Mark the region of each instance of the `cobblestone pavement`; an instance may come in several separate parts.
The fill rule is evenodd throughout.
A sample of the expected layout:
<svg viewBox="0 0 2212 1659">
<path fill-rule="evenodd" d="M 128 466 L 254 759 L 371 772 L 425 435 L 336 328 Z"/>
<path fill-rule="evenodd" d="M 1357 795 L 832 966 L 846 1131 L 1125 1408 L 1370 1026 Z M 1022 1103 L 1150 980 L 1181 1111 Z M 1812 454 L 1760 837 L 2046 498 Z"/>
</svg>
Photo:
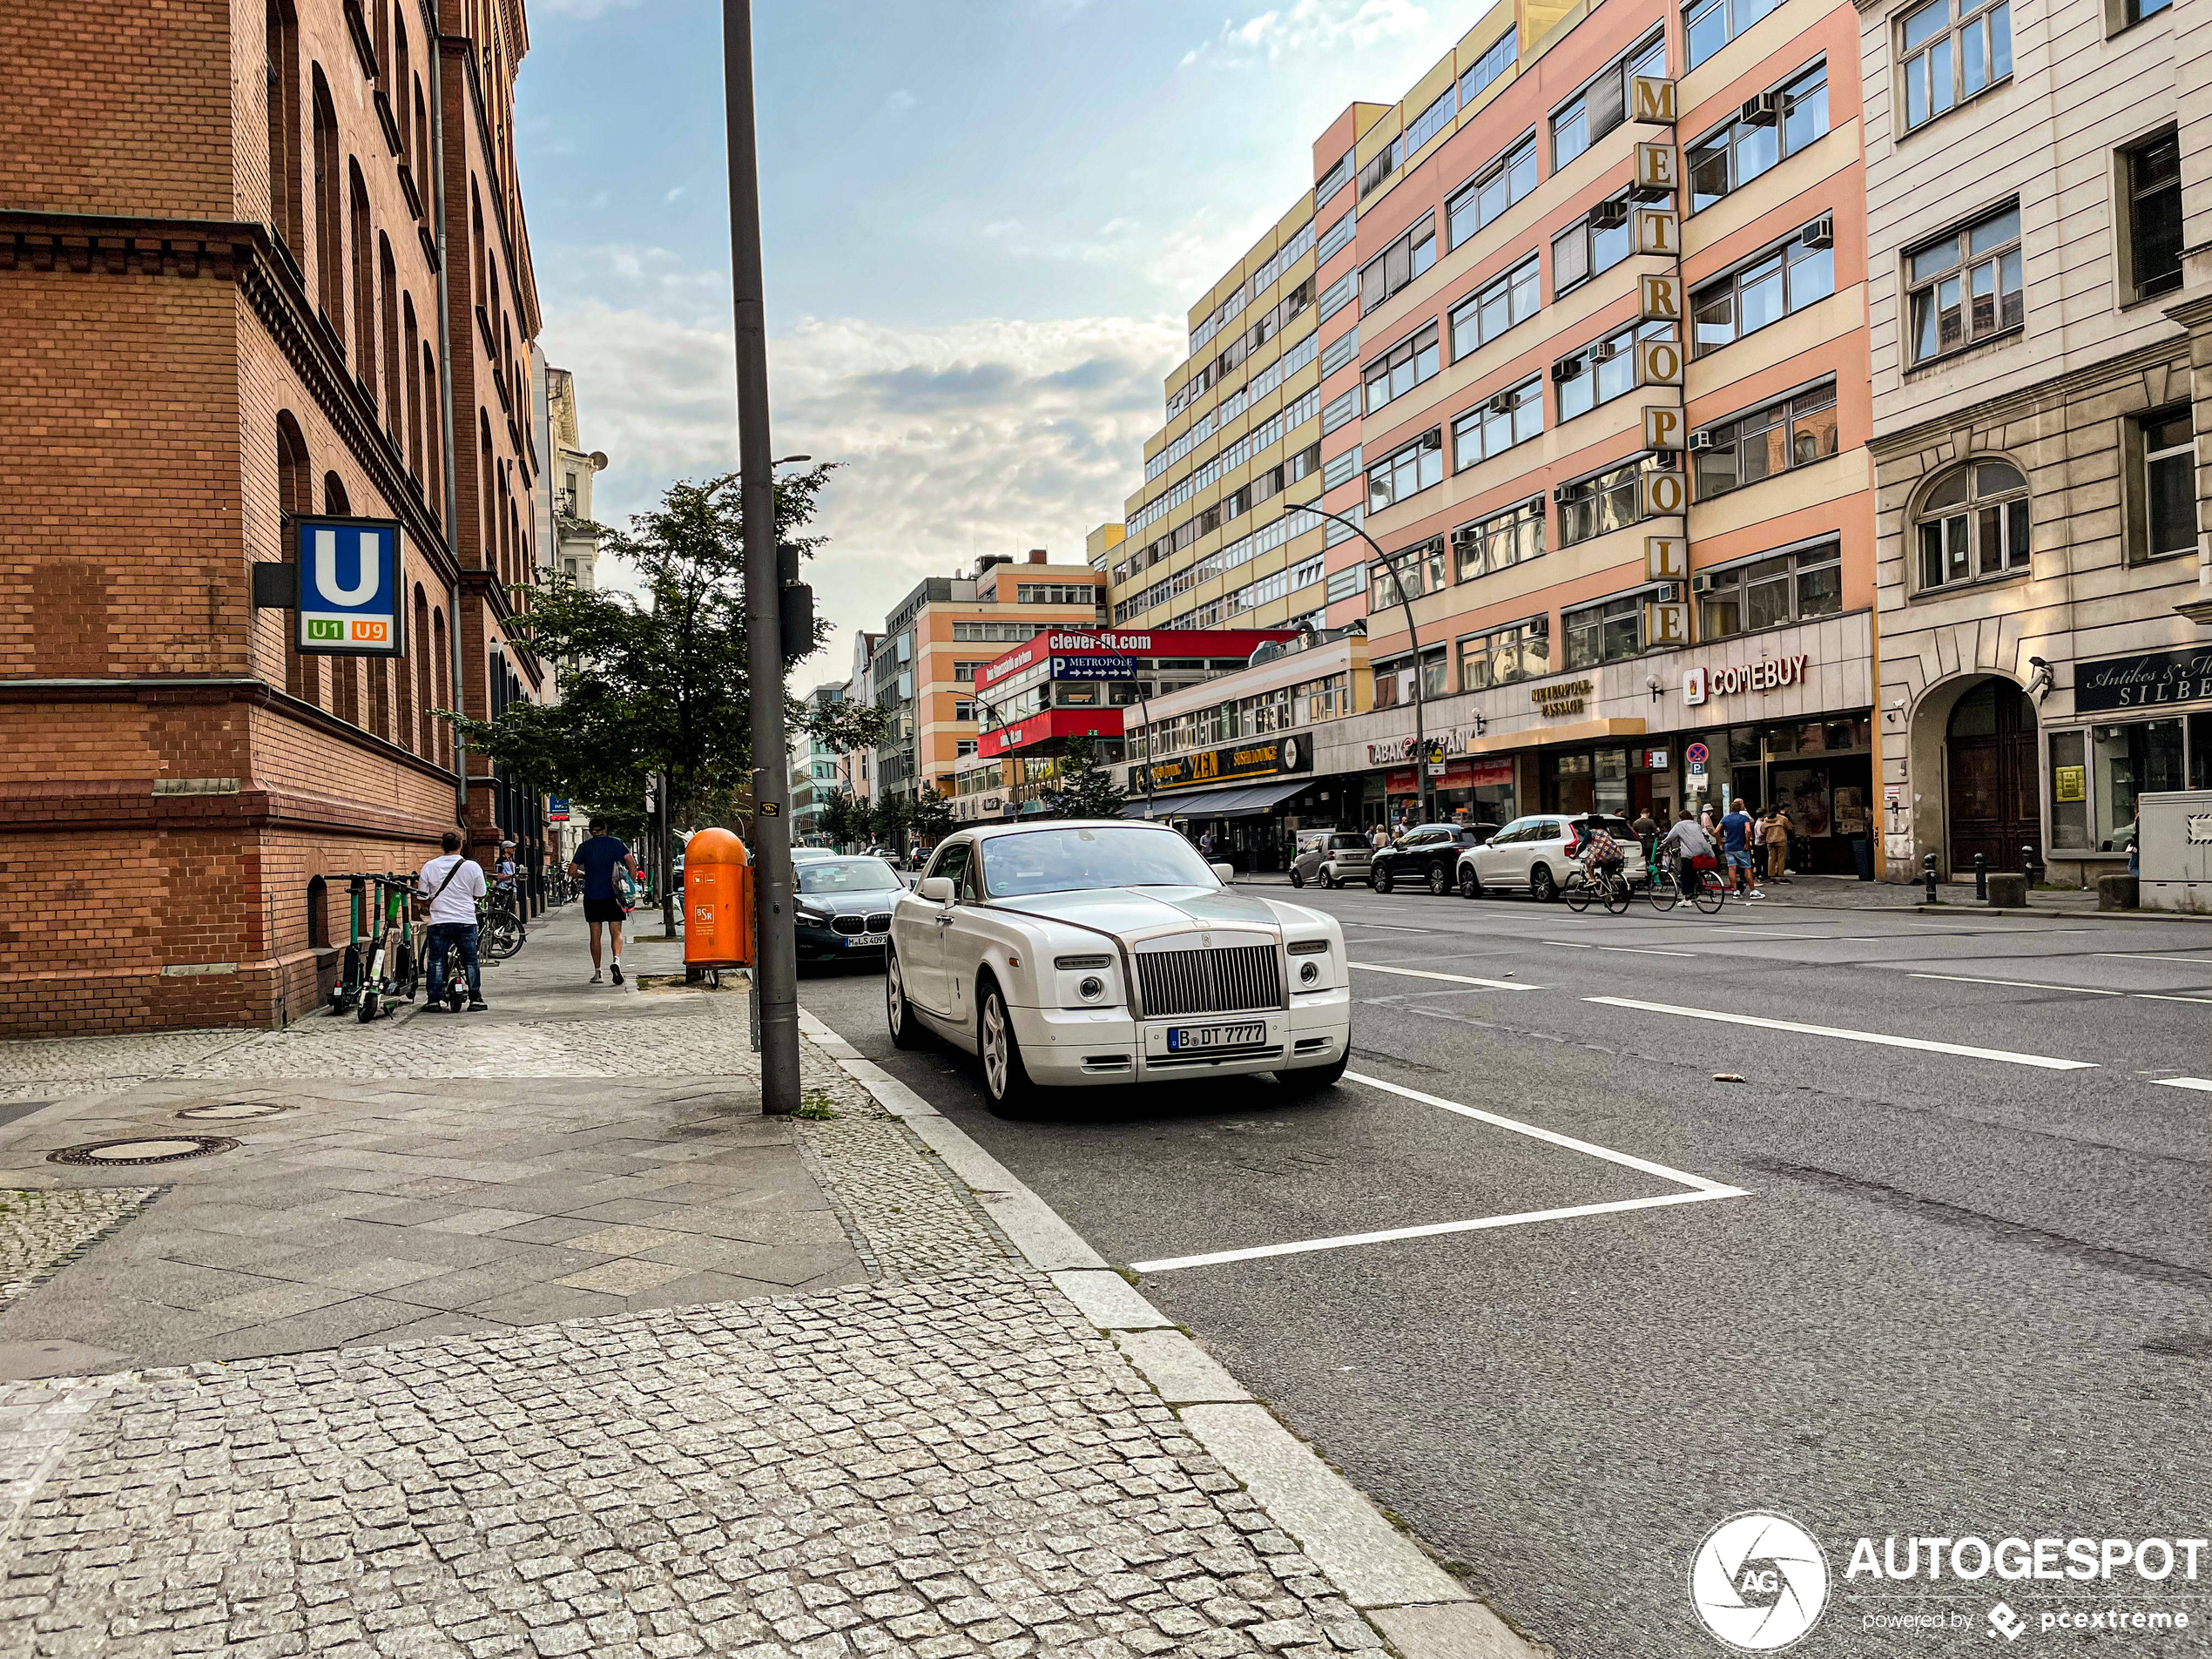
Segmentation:
<svg viewBox="0 0 2212 1659">
<path fill-rule="evenodd" d="M 119 1225 L 162 1190 L 157 1187 L 120 1187 L 55 1190 L 0 1190 L 0 1309 L 3 1309 Z"/>
<path fill-rule="evenodd" d="M 374 1025 L 316 1019 L 285 1033 L 124 1039 L 100 1051 L 0 1056 L 0 1075 L 59 1086 L 60 1103 L 0 1130 L 0 1182 L 112 1231 L 0 1318 L 0 1341 L 57 1335 L 111 1346 L 153 1307 L 189 1325 L 194 1363 L 0 1384 L 0 1653 L 31 1656 L 321 1655 L 407 1659 L 650 1656 L 1198 1656 L 1379 1651 L 1380 1640 L 1084 1316 L 1017 1257 L 941 1162 L 819 1050 L 806 1049 L 811 1117 L 761 1120 L 742 995 L 604 995 L 577 1019 L 571 993 L 507 975 L 489 1015 Z M 239 1150 L 163 1168 L 163 1189 L 98 1187 L 102 1172 L 44 1163 L 48 1147 L 132 1132 L 175 1133 L 188 1105 L 246 1101 L 287 1109 L 217 1124 Z M 723 1251 L 840 1251 L 853 1283 L 806 1295 L 744 1279 Z M 500 1264 L 560 1279 L 605 1311 L 568 1318 L 560 1302 L 420 1300 L 492 1285 Z M 277 1319 L 338 1319 L 322 1341 L 269 1342 L 270 1312 L 306 1293 L 318 1305 Z M 399 1321 L 354 1332 L 333 1312 L 388 1300 Z M 60 1231 L 26 1227 L 25 1262 Z M 783 1205 L 738 1202 L 769 1190 L 798 1198 Z M 207 1273 L 260 1280 L 243 1293 Z"/>
</svg>

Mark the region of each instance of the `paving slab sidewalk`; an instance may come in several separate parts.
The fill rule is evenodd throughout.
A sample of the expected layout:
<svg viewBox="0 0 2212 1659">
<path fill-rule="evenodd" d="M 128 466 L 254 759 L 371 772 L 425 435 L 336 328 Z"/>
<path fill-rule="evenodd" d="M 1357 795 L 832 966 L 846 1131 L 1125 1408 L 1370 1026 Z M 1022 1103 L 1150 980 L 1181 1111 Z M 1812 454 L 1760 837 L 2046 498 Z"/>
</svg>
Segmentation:
<svg viewBox="0 0 2212 1659">
<path fill-rule="evenodd" d="M 919 1135 L 846 1058 L 806 1044 L 811 1119 L 761 1119 L 743 993 L 583 987 L 581 926 L 560 917 L 486 979 L 490 1015 L 303 1022 L 288 1031 L 0 1046 L 0 1083 L 50 1101 L 0 1127 L 1 1369 L 0 1469 L 0 1652 L 41 1655 L 681 1656 L 1243 1655 L 1399 1651 L 1410 1656 L 1529 1651 L 1117 1278 L 1097 1269 L 1049 1278 L 1005 1228 L 1061 1223 L 942 1120 Z M 236 1149 L 184 1162 L 102 1169 L 46 1163 L 48 1151 L 91 1141 L 202 1133 L 236 1139 Z M 672 972 L 672 945 L 634 941 L 630 966 Z M 179 1118 L 206 1106 L 271 1115 Z"/>
</svg>

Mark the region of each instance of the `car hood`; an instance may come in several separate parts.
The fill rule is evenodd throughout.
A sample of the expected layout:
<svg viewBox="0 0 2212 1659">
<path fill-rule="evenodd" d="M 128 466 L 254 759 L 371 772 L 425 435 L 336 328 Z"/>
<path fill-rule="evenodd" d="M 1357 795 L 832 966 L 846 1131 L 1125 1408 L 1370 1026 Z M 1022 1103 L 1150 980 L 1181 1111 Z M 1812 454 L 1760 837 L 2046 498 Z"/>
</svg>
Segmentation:
<svg viewBox="0 0 2212 1659">
<path fill-rule="evenodd" d="M 1096 929 L 1130 938 L 1208 927 L 1245 927 L 1273 931 L 1280 925 L 1277 909 L 1267 900 L 1231 891 L 1187 887 L 1137 889 L 1120 888 L 1015 896 L 991 901 L 995 907 Z"/>
<path fill-rule="evenodd" d="M 799 907 L 831 914 L 840 914 L 852 911 L 888 911 L 906 894 L 904 887 L 867 892 L 836 894 L 818 894 L 802 893 L 796 895 L 796 903 Z"/>
</svg>

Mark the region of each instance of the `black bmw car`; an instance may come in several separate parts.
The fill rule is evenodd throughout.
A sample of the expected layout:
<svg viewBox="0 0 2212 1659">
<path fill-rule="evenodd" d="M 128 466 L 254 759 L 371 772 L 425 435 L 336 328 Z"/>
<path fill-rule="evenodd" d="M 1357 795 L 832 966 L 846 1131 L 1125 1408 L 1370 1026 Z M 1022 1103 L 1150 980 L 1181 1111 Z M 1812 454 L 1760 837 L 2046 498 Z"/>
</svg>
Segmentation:
<svg viewBox="0 0 2212 1659">
<path fill-rule="evenodd" d="M 859 958 L 880 960 L 890 926 L 892 904 L 906 888 L 899 875 L 884 860 L 868 856 L 806 859 L 793 865 L 798 887 L 795 934 L 799 959 L 819 961 Z"/>
</svg>

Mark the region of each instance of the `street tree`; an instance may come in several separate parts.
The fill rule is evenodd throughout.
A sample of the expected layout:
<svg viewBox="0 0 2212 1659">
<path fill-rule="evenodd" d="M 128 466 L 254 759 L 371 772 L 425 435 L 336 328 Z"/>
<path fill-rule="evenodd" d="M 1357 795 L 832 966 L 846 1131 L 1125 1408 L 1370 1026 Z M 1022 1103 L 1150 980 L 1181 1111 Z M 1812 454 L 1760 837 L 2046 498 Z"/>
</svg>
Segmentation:
<svg viewBox="0 0 2212 1659">
<path fill-rule="evenodd" d="M 867 843 L 870 833 L 869 806 L 849 791 L 840 787 L 833 789 L 821 799 L 819 820 L 822 830 L 833 846 L 844 852 Z"/>
<path fill-rule="evenodd" d="M 914 799 L 907 826 L 926 851 L 958 826 L 951 801 L 935 788 L 925 786 Z"/>
<path fill-rule="evenodd" d="M 750 678 L 745 614 L 744 552 L 738 477 L 671 482 L 656 509 L 632 517 L 629 531 L 604 531 L 606 549 L 633 569 L 639 593 L 583 588 L 562 575 L 515 587 L 514 640 L 543 660 L 562 664 L 562 701 L 549 705 L 517 699 L 493 720 L 442 712 L 469 745 L 544 787 L 590 802 L 641 802 L 654 777 L 666 780 L 658 818 L 663 829 L 708 822 L 750 790 Z M 777 481 L 778 539 L 809 557 L 824 539 L 802 536 L 832 469 L 826 464 Z M 674 935 L 673 837 L 664 833 L 658 853 L 664 927 Z M 786 647 L 792 661 L 820 646 L 828 624 L 818 622 L 815 640 Z"/>
<path fill-rule="evenodd" d="M 1044 781 L 1042 796 L 1045 815 L 1055 819 L 1118 818 L 1127 792 L 1114 779 L 1110 769 L 1100 759 L 1095 740 L 1088 737 L 1069 738 L 1053 774 Z"/>
</svg>

